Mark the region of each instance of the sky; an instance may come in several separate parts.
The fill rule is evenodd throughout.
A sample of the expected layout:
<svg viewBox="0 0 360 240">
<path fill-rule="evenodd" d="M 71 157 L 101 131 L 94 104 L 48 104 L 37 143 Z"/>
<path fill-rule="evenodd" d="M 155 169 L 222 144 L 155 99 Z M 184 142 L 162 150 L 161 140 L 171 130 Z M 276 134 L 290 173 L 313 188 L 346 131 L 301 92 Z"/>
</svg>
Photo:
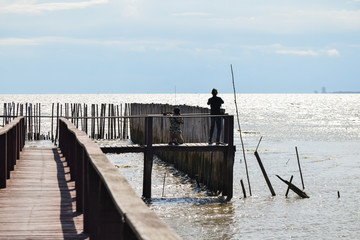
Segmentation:
<svg viewBox="0 0 360 240">
<path fill-rule="evenodd" d="M 217 88 L 220 93 L 232 93 L 233 89 L 230 65 L 233 67 L 236 93 L 308 93 L 321 92 L 324 87 L 327 92 L 344 91 L 360 91 L 360 0 L 165 0 L 0 0 L 0 94 L 79 94 L 94 93 L 98 94 L 137 93 L 210 93 L 212 88 Z"/>
</svg>

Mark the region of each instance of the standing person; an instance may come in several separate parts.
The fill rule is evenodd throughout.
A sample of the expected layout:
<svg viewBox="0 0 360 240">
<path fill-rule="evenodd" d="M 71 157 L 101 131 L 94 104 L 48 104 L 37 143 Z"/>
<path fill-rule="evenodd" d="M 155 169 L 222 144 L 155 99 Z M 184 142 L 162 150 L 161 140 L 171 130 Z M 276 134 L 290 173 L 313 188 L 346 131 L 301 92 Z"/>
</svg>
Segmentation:
<svg viewBox="0 0 360 240">
<path fill-rule="evenodd" d="M 170 116 L 169 118 L 170 122 L 170 130 L 169 128 L 170 134 L 170 138 L 169 145 L 175 144 L 176 145 L 184 143 L 184 140 L 182 136 L 182 132 L 180 126 L 182 124 L 184 124 L 183 118 L 181 117 L 180 116 L 180 109 L 178 108 L 174 108 L 173 112 Z"/>
<path fill-rule="evenodd" d="M 224 114 L 221 111 L 221 106 L 224 102 L 221 98 L 217 96 L 218 92 L 217 89 L 213 88 L 211 93 L 212 93 L 213 97 L 209 98 L 207 104 L 210 105 L 211 109 L 211 115 L 220 115 Z M 211 123 L 209 140 L 209 144 L 212 144 L 212 137 L 214 132 L 215 124 L 216 124 L 217 131 L 216 140 L 216 144 L 220 144 L 220 139 L 222 124 L 222 118 L 220 117 L 211 117 Z"/>
</svg>

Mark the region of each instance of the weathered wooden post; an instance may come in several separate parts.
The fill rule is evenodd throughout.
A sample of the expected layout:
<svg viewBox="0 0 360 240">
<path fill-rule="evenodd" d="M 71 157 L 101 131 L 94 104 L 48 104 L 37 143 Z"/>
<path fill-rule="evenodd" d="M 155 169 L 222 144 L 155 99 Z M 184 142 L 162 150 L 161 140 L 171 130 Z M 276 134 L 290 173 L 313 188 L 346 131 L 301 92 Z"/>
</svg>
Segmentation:
<svg viewBox="0 0 360 240">
<path fill-rule="evenodd" d="M 99 208 L 98 212 L 98 216 L 96 230 L 97 228 L 96 235 L 91 239 L 133 239 L 132 236 L 127 236 L 124 230 L 125 226 L 125 220 L 116 208 L 105 185 L 101 181 L 99 184 L 98 200 L 99 202 L 98 208 Z"/>
<path fill-rule="evenodd" d="M 25 119 L 23 116 L 22 119 L 20 121 L 20 137 L 19 135 L 20 141 L 20 150 L 22 150 L 25 144 Z"/>
<path fill-rule="evenodd" d="M 248 197 L 246 195 L 246 193 L 245 189 L 242 178 L 240 181 L 243 193 L 244 198 Z"/>
<path fill-rule="evenodd" d="M 14 163 L 16 166 L 16 160 L 19 159 L 20 159 L 21 144 L 20 139 L 21 129 L 20 125 L 21 127 L 21 121 L 19 120 L 20 121 L 16 124 L 15 129 L 15 134 L 16 150 L 16 158 Z"/>
<path fill-rule="evenodd" d="M 92 238 L 93 239 L 101 239 L 99 238 L 98 237 L 98 229 L 100 209 L 99 207 L 101 202 L 100 201 L 101 182 L 98 176 L 96 171 L 90 161 L 87 161 L 87 195 L 84 197 L 87 198 L 88 205 L 87 212 L 87 224 L 89 225 L 84 225 L 84 229 L 86 226 L 86 230 Z M 84 214 L 84 219 L 85 217 L 85 212 Z"/>
<path fill-rule="evenodd" d="M 76 179 L 75 183 L 76 195 L 76 211 L 79 212 L 83 212 L 83 196 L 84 188 L 83 190 L 84 182 L 83 176 L 84 174 L 84 162 L 85 156 L 84 149 L 77 141 L 75 149 L 76 147 L 76 154 Z"/>
<path fill-rule="evenodd" d="M 146 200 L 147 199 L 151 198 L 151 177 L 153 161 L 153 156 L 152 141 L 153 135 L 152 131 L 153 119 L 152 117 L 145 117 L 145 145 L 144 160 L 143 191 L 143 196 Z"/>
<path fill-rule="evenodd" d="M 8 169 L 7 174 L 7 178 L 10 179 L 10 171 L 13 171 L 16 159 L 16 142 L 15 138 L 16 136 L 16 132 L 15 128 L 12 128 L 8 131 L 7 136 L 7 148 L 8 146 L 7 153 L 7 164 Z"/>
<path fill-rule="evenodd" d="M 51 122 L 51 141 L 54 142 L 53 126 L 54 112 L 54 103 L 52 103 L 52 107 Z"/>
<path fill-rule="evenodd" d="M 7 136 L 6 132 L 2 133 L 0 131 L 0 188 L 6 188 L 7 172 Z"/>
<path fill-rule="evenodd" d="M 225 185 L 224 192 L 224 196 L 226 193 L 227 197 L 227 201 L 230 201 L 233 196 L 233 172 L 234 156 L 235 152 L 234 147 L 233 137 L 234 131 L 233 133 L 234 125 L 234 117 L 232 116 L 225 116 L 224 119 L 225 124 L 224 125 L 224 140 L 228 145 L 226 152 L 224 153 L 224 157 L 225 165 L 224 163 L 225 174 L 224 179 L 225 179 L 224 183 Z"/>
<path fill-rule="evenodd" d="M 90 225 L 89 212 L 89 200 L 88 198 L 89 194 L 88 187 L 89 189 L 88 172 L 88 165 L 89 159 L 87 155 L 85 155 L 83 160 L 82 162 L 83 176 L 82 174 L 83 186 L 83 193 L 82 191 L 83 196 L 83 200 L 82 202 L 83 206 L 82 210 L 83 214 L 83 226 L 84 232 L 89 232 Z"/>
<path fill-rule="evenodd" d="M 290 189 L 290 186 L 288 186 L 285 196 L 287 197 Z M 289 183 L 292 183 L 293 177 L 293 175 L 291 175 L 291 179 L 290 177 Z"/>
<path fill-rule="evenodd" d="M 303 192 L 305 188 L 304 185 L 303 177 L 300 164 L 299 156 L 297 147 L 295 147 L 296 151 L 298 165 L 301 179 L 303 190 Z"/>
<path fill-rule="evenodd" d="M 257 151 L 255 151 L 254 154 L 255 155 L 259 165 L 263 174 L 270 191 L 273 197 L 274 196 L 276 195 L 269 179 L 266 172 L 264 167 L 259 156 Z"/>
</svg>

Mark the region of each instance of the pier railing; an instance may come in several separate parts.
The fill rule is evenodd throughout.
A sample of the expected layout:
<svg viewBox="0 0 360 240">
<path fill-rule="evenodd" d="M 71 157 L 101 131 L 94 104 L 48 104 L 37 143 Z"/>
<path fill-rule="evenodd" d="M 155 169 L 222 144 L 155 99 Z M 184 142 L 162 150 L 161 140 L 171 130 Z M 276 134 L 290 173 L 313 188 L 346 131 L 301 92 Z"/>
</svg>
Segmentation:
<svg viewBox="0 0 360 240">
<path fill-rule="evenodd" d="M 224 123 L 224 143 L 217 145 L 209 145 L 206 143 L 185 143 L 179 146 L 170 146 L 166 144 L 154 144 L 153 140 L 157 137 L 154 136 L 154 118 L 160 118 L 151 116 L 145 117 L 144 133 L 140 134 L 144 136 L 144 167 L 143 190 L 143 197 L 147 198 L 151 198 L 151 176 L 153 161 L 153 157 L 154 153 L 162 157 L 163 161 L 168 161 L 166 153 L 174 154 L 171 157 L 177 159 L 175 165 L 177 169 L 183 171 L 193 178 L 195 178 L 200 182 L 205 183 L 212 186 L 216 185 L 215 192 L 222 192 L 222 196 L 227 196 L 227 200 L 230 201 L 233 195 L 233 169 L 235 149 L 233 138 L 233 116 L 229 115 L 222 116 Z M 216 162 L 211 158 L 194 157 L 189 154 L 199 155 L 199 153 L 214 153 L 216 152 L 220 153 L 221 157 Z M 181 155 L 181 153 L 188 153 L 188 156 Z M 191 115 L 187 118 L 193 118 Z M 207 119 L 209 116 L 205 116 Z"/>
<path fill-rule="evenodd" d="M 210 115 L 209 110 L 205 108 L 182 105 L 178 106 L 173 106 L 166 104 L 141 104 L 133 103 L 130 108 L 131 112 L 130 117 L 130 133 L 131 139 L 134 143 L 145 146 L 145 159 L 149 160 L 148 164 L 144 166 L 147 169 L 151 169 L 152 151 L 162 160 L 168 163 L 173 164 L 176 169 L 185 173 L 190 177 L 206 185 L 207 189 L 215 195 L 221 194 L 227 196 L 228 200 L 232 198 L 233 178 L 233 166 L 235 153 L 234 138 L 234 116 L 226 114 L 216 116 Z M 158 144 L 166 144 L 170 141 L 169 134 L 170 122 L 167 115 L 161 114 L 172 112 L 174 107 L 178 107 L 181 112 L 181 117 L 185 120 L 182 129 L 182 133 L 185 143 L 179 146 L 174 147 L 170 146 L 158 146 Z M 221 144 L 208 144 L 210 128 L 210 119 L 213 117 L 220 117 L 223 125 L 220 140 Z M 145 180 L 144 186 L 149 185 L 149 180 Z M 151 195 L 144 192 L 145 198 Z M 134 116 L 144 116 L 142 118 Z M 148 143 L 151 139 L 151 145 Z"/>
<path fill-rule="evenodd" d="M 0 188 L 6 188 L 6 180 L 10 178 L 10 173 L 14 168 L 16 164 L 16 160 L 20 158 L 20 152 L 24 146 L 25 142 L 24 117 L 17 117 L 7 124 L 2 128 L 0 128 Z"/>
<path fill-rule="evenodd" d="M 102 152 L 98 145 L 93 142 L 84 132 L 79 130 L 70 122 L 64 118 L 59 118 L 59 146 L 70 166 L 71 178 L 75 180 L 76 190 L 76 208 L 78 212 L 82 212 L 84 217 L 84 231 L 89 234 L 91 239 L 165 239 L 180 239 L 177 235 L 160 219 L 150 210 L 138 195 L 137 196 L 127 181 L 111 163 Z"/>
</svg>

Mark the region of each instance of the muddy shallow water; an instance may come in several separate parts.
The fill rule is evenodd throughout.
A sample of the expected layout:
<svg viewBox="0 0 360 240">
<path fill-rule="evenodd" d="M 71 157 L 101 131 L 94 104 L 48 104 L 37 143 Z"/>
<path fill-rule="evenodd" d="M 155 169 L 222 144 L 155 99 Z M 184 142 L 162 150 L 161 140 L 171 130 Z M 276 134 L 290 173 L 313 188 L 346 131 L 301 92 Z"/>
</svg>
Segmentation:
<svg viewBox="0 0 360 240">
<path fill-rule="evenodd" d="M 230 203 L 225 203 L 221 197 L 208 195 L 206 189 L 156 158 L 153 171 L 152 201 L 148 205 L 184 239 L 339 239 L 357 239 L 360 228 L 360 94 L 239 94 L 237 99 L 252 192 L 252 196 L 244 199 L 239 180 L 243 179 L 248 196 L 249 192 L 239 134 L 236 130 L 234 138 L 237 150 L 235 157 L 234 172 L 234 196 Z M 205 108 L 208 94 L 177 94 L 175 99 L 173 94 L 122 94 L 120 95 L 0 95 L 0 102 L 42 102 L 42 113 L 51 112 L 50 102 L 109 103 L 144 102 L 197 105 Z M 142 194 L 142 178 L 143 158 L 142 154 L 108 154 L 109 159 L 128 180 L 138 194 Z M 303 200 L 290 190 L 288 198 L 284 197 L 287 187 L 276 177 L 276 173 L 287 180 L 293 175 L 293 183 L 301 188 L 301 181 L 296 157 L 295 146 L 298 148 L 306 193 L 311 197 Z M 258 151 L 276 194 L 272 197 L 253 153 L 261 136 L 263 137 Z M 228 113 L 235 114 L 235 108 L 232 94 L 219 94 L 225 100 L 225 108 Z M 44 122 L 44 133 L 48 123 Z M 239 129 L 235 120 L 235 130 Z M 3 112 L 1 103 L 0 112 Z"/>
</svg>

